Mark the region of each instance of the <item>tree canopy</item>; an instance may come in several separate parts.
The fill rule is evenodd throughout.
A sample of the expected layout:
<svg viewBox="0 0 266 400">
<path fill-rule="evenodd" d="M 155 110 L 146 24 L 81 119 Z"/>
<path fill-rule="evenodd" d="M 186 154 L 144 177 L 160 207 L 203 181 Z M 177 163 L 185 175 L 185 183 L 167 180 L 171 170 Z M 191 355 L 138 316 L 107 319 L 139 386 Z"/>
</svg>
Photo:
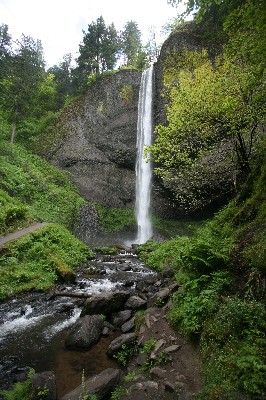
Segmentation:
<svg viewBox="0 0 266 400">
<path fill-rule="evenodd" d="M 239 6 L 226 8 L 232 10 L 224 15 L 224 24 L 223 31 L 227 39 L 222 52 L 214 57 L 208 53 L 207 49 L 195 51 L 172 52 L 168 54 L 164 66 L 164 76 L 165 94 L 168 106 L 166 111 L 168 123 L 164 125 L 158 125 L 155 130 L 155 144 L 147 149 L 156 163 L 156 173 L 165 180 L 175 180 L 177 176 L 183 176 L 184 172 L 193 169 L 199 158 L 209 153 L 215 144 L 224 140 L 230 140 L 234 147 L 235 168 L 247 175 L 251 169 L 251 163 L 254 146 L 258 145 L 262 139 L 265 120 L 265 52 L 266 45 L 265 34 L 265 10 L 262 1 L 247 0 Z M 237 1 L 225 1 L 220 3 L 224 11 L 226 4 L 236 6 Z M 193 2 L 188 5 L 207 6 L 204 2 Z"/>
</svg>

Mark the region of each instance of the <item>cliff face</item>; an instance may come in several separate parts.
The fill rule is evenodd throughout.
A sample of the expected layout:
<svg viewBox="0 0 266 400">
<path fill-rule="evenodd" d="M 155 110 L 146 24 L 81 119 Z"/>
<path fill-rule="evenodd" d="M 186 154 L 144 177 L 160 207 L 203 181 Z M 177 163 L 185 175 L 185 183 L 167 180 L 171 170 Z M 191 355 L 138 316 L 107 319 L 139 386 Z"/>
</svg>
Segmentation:
<svg viewBox="0 0 266 400">
<path fill-rule="evenodd" d="M 59 140 L 57 139 L 49 158 L 52 163 L 69 172 L 72 179 L 86 199 L 97 202 L 110 207 L 118 207 L 133 206 L 135 199 L 135 172 L 136 138 L 138 95 L 141 76 L 141 72 L 124 70 L 109 76 L 95 83 L 79 101 L 67 109 L 61 121 L 60 130 L 62 134 Z"/>
</svg>

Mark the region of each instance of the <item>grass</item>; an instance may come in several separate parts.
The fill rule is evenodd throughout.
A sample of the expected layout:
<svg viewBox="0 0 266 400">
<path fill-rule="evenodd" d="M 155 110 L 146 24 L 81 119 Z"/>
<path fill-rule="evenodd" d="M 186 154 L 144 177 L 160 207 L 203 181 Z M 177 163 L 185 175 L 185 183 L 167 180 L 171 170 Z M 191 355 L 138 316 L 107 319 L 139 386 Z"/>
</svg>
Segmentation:
<svg viewBox="0 0 266 400">
<path fill-rule="evenodd" d="M 29 234 L 11 243 L 0 249 L 0 299 L 2 300 L 17 293 L 30 290 L 39 290 L 44 291 L 50 288 L 58 279 L 65 280 L 70 280 L 75 277 L 74 268 L 79 264 L 83 262 L 89 257 L 93 255 L 92 251 L 86 246 L 75 238 L 67 229 L 59 225 L 51 224 Z"/>
<path fill-rule="evenodd" d="M 5 214 L 12 214 L 12 208 L 14 204 L 21 209 L 21 217 L 26 218 L 27 212 L 31 219 L 62 224 L 71 230 L 73 228 L 80 208 L 84 201 L 79 195 L 77 190 L 70 181 L 67 174 L 55 168 L 39 157 L 32 154 L 25 150 L 22 146 L 16 145 L 11 145 L 6 142 L 1 143 L 0 154 L 1 159 L 0 166 L 0 199 L 1 203 L 5 202 Z M 7 217 L 0 214 L 0 229 L 4 232 L 8 230 L 8 226 L 10 222 Z"/>
</svg>

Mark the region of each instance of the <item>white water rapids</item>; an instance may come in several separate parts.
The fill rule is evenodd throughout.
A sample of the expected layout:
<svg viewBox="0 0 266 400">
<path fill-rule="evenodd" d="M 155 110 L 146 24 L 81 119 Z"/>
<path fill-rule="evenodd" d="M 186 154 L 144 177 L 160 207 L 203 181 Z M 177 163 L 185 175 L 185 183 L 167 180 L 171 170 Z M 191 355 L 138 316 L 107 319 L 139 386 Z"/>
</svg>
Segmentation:
<svg viewBox="0 0 266 400">
<path fill-rule="evenodd" d="M 153 66 L 143 72 L 139 94 L 138 113 L 137 140 L 137 151 L 136 174 L 136 204 L 135 206 L 138 231 L 136 243 L 141 244 L 146 242 L 152 235 L 152 226 L 149 214 L 151 191 L 152 170 L 151 163 L 144 158 L 144 150 L 145 146 L 150 145 L 152 136 L 153 120 L 152 102 L 153 76 Z"/>
</svg>

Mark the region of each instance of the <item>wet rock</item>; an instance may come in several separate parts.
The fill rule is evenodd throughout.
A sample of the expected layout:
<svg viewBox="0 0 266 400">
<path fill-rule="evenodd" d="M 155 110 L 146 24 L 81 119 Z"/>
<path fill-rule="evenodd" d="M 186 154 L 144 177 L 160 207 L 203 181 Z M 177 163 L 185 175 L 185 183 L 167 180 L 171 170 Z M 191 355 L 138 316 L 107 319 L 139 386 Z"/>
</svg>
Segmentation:
<svg viewBox="0 0 266 400">
<path fill-rule="evenodd" d="M 127 345 L 128 346 L 133 345 L 137 338 L 137 334 L 135 333 L 126 333 L 128 334 L 123 334 L 112 341 L 109 346 L 107 350 L 107 354 L 111 357 L 112 356 L 116 353 L 121 350 L 123 345 Z"/>
<path fill-rule="evenodd" d="M 39 400 L 40 398 L 43 400 L 56 400 L 56 385 L 55 376 L 54 372 L 50 371 L 44 371 L 46 372 L 38 373 L 34 374 L 34 375 L 32 379 L 32 390 L 31 399 L 34 400 Z"/>
<path fill-rule="evenodd" d="M 101 400 L 102 399 L 110 398 L 111 393 L 114 389 L 117 384 L 118 384 L 121 372 L 119 369 L 108 368 L 100 373 L 86 380 L 83 385 L 79 386 L 71 392 L 63 396 L 60 400 L 76 400 L 82 398 L 87 395 L 89 396 L 96 395 L 97 399 Z"/>
<path fill-rule="evenodd" d="M 131 318 L 128 322 L 127 320 L 121 327 L 122 334 L 123 333 L 127 333 L 131 331 L 135 326 L 135 317 Z"/>
<path fill-rule="evenodd" d="M 128 309 L 137 310 L 142 308 L 146 308 L 147 306 L 147 301 L 137 296 L 131 296 L 127 301 L 125 304 L 125 308 Z"/>
<path fill-rule="evenodd" d="M 81 313 L 81 317 L 85 315 L 102 314 L 109 317 L 111 313 L 117 312 L 124 308 L 126 302 L 130 295 L 128 292 L 122 291 L 117 291 L 115 292 L 107 292 L 102 294 L 94 295 L 90 298 L 86 300 L 83 308 Z"/>
<path fill-rule="evenodd" d="M 7 357 L 3 358 L 0 362 L 0 390 L 7 390 L 11 389 L 14 383 L 17 382 L 22 382 L 26 380 L 29 372 L 29 367 L 19 367 L 18 364 L 18 357 L 14 356 L 10 356 L 12 357 Z"/>
<path fill-rule="evenodd" d="M 75 307 L 76 306 L 72 303 L 64 303 L 66 304 L 62 304 L 57 310 L 57 312 L 62 313 L 69 312 L 73 311 L 73 310 Z"/>
<path fill-rule="evenodd" d="M 25 306 L 21 307 L 21 308 L 20 312 L 21 316 L 25 315 L 27 310 Z"/>
<path fill-rule="evenodd" d="M 135 283 L 134 280 L 127 280 L 126 282 L 125 280 L 124 287 L 132 287 L 134 284 Z"/>
<path fill-rule="evenodd" d="M 130 265 L 123 265 L 119 267 L 120 270 L 124 272 L 127 272 L 132 271 L 132 266 Z"/>
<path fill-rule="evenodd" d="M 98 342 L 101 336 L 103 327 L 103 322 L 99 315 L 95 315 L 89 316 L 89 315 L 82 318 L 79 318 L 72 328 L 70 332 L 65 341 L 65 347 L 70 348 L 89 349 L 93 345 Z"/>
<path fill-rule="evenodd" d="M 116 327 L 119 328 L 131 317 L 132 313 L 132 311 L 130 310 L 124 310 L 117 313 L 112 314 L 111 319 L 112 324 Z"/>
</svg>

